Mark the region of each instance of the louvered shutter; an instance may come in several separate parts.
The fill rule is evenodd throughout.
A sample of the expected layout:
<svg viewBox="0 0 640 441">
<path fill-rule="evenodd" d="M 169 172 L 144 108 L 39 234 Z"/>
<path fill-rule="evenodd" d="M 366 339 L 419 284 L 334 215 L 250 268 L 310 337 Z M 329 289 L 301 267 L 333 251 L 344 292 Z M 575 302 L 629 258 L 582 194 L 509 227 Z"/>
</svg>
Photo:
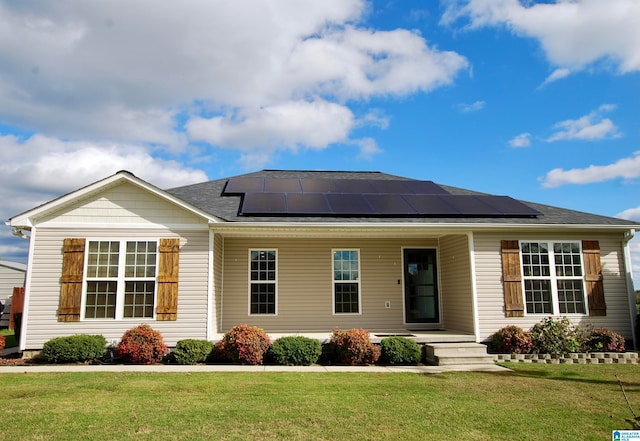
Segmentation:
<svg viewBox="0 0 640 441">
<path fill-rule="evenodd" d="M 503 286 L 505 309 L 505 317 L 524 317 L 524 305 L 522 291 L 522 281 L 520 265 L 520 253 L 519 242 L 516 240 L 503 240 L 501 243 Z"/>
<path fill-rule="evenodd" d="M 157 321 L 177 321 L 178 287 L 179 253 L 180 239 L 160 239 L 159 248 L 158 275 L 157 305 L 156 312 Z"/>
<path fill-rule="evenodd" d="M 58 314 L 58 321 L 65 322 L 74 322 L 80 320 L 80 315 L 83 280 L 84 260 L 86 239 L 82 238 L 65 238 L 63 245 L 63 264 L 59 305 Z"/>
<path fill-rule="evenodd" d="M 585 285 L 588 302 L 589 316 L 606 316 L 606 305 L 604 295 L 603 279 L 599 243 L 598 241 L 590 241 L 584 240 L 582 244 L 585 274 Z"/>
</svg>

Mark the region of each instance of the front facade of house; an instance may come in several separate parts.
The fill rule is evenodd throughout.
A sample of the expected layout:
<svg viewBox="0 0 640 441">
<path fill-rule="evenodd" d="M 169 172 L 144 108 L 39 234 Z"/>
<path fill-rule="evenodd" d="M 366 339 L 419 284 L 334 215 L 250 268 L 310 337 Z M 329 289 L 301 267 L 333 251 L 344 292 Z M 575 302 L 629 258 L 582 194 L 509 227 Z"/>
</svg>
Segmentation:
<svg viewBox="0 0 640 441">
<path fill-rule="evenodd" d="M 124 171 L 9 219 L 8 225 L 31 234 L 21 345 L 23 350 L 36 350 L 53 337 L 83 333 L 104 335 L 107 341 L 117 341 L 127 329 L 147 322 L 160 331 L 170 346 L 185 338 L 217 340 L 229 328 L 242 323 L 260 327 L 271 334 L 327 335 L 335 328 L 361 327 L 380 334 L 453 331 L 474 341 L 483 341 L 502 326 L 515 325 L 527 329 L 545 317 L 566 315 L 575 323 L 590 323 L 614 330 L 631 340 L 634 334 L 635 305 L 627 244 L 639 224 L 507 199 L 376 173 L 266 171 L 163 191 Z"/>
</svg>

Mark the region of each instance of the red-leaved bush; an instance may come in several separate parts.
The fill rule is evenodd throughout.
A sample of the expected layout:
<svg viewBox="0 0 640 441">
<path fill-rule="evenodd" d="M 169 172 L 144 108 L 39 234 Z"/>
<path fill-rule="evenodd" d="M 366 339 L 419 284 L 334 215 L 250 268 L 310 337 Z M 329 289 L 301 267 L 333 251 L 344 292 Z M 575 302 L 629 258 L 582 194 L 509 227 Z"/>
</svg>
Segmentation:
<svg viewBox="0 0 640 441">
<path fill-rule="evenodd" d="M 4 336 L 0 335 L 0 352 L 2 352 L 5 347 L 6 342 Z"/>
<path fill-rule="evenodd" d="M 583 346 L 587 352 L 625 352 L 625 341 L 624 337 L 614 331 L 603 328 L 597 329 L 590 329 Z"/>
<path fill-rule="evenodd" d="M 214 346 L 214 359 L 221 361 L 251 365 L 255 365 L 262 364 L 265 356 L 271 344 L 270 338 L 261 328 L 249 326 L 242 324 L 234 327 L 226 333 L 220 341 Z"/>
<path fill-rule="evenodd" d="M 381 352 L 380 348 L 370 342 L 370 335 L 368 331 L 364 329 L 355 328 L 349 330 L 341 331 L 334 328 L 330 342 L 335 359 L 337 363 L 353 365 L 368 364 L 373 364 L 379 359 Z"/>
<path fill-rule="evenodd" d="M 135 364 L 151 364 L 158 363 L 167 352 L 168 348 L 159 332 L 153 329 L 148 324 L 144 324 L 126 331 L 116 349 L 116 353 L 126 361 Z"/>
<path fill-rule="evenodd" d="M 491 345 L 494 352 L 501 353 L 529 354 L 533 346 L 533 342 L 530 333 L 515 325 L 511 325 L 502 328 L 492 335 Z"/>
</svg>

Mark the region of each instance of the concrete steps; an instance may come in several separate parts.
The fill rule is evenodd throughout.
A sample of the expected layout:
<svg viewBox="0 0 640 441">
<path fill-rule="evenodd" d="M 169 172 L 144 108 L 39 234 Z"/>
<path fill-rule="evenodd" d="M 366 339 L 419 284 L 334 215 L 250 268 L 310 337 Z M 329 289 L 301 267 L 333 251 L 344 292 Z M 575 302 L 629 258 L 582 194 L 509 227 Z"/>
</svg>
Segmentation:
<svg viewBox="0 0 640 441">
<path fill-rule="evenodd" d="M 431 364 L 438 366 L 457 365 L 481 365 L 494 364 L 494 358 L 488 354 L 486 345 L 477 343 L 463 342 L 457 343 L 434 343 L 426 344 L 426 361 Z"/>
</svg>

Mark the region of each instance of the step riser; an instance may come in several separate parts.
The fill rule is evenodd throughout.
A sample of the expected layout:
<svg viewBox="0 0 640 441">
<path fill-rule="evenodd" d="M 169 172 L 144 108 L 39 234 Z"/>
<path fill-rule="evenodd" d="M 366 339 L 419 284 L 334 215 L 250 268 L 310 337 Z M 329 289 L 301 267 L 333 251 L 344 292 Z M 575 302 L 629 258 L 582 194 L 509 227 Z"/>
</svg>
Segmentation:
<svg viewBox="0 0 640 441">
<path fill-rule="evenodd" d="M 426 358 L 427 362 L 437 365 L 454 365 L 456 364 L 465 365 L 494 364 L 493 357 L 487 355 L 486 346 L 478 343 L 439 344 L 426 345 Z"/>
</svg>

